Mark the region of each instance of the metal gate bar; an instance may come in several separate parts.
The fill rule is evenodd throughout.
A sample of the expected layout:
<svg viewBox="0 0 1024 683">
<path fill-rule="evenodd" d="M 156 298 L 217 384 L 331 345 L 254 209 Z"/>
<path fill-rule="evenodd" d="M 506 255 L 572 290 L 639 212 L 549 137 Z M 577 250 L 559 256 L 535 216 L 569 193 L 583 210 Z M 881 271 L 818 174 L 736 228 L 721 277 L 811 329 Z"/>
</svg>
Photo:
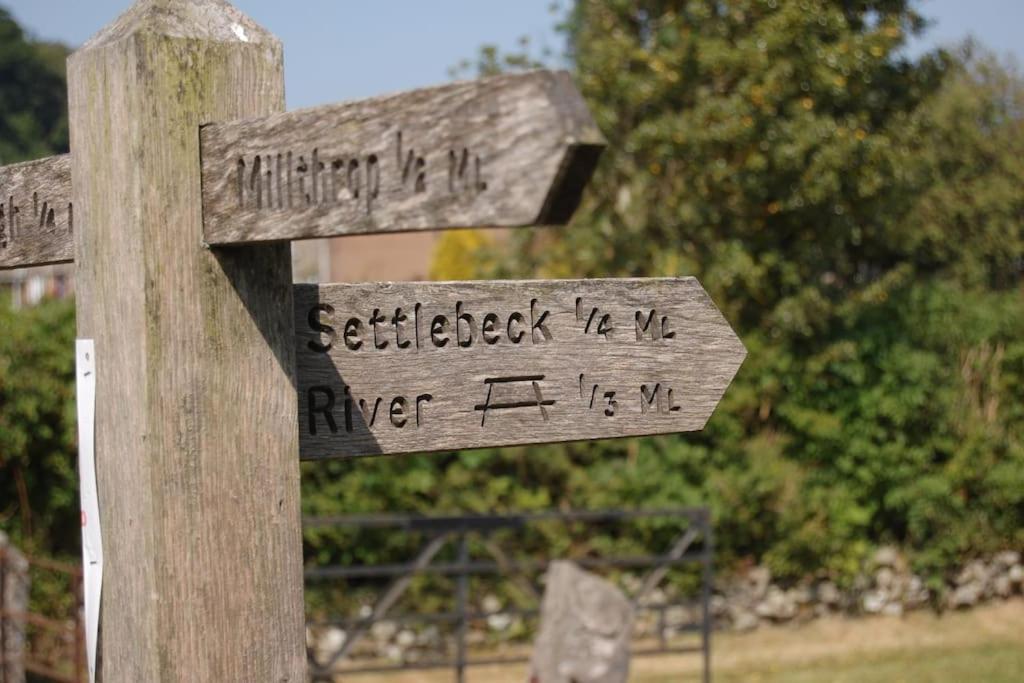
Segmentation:
<svg viewBox="0 0 1024 683">
<path fill-rule="evenodd" d="M 439 547 L 432 544 L 429 560 L 418 558 L 412 562 L 361 566 L 309 566 L 305 573 L 307 583 L 336 580 L 401 578 L 403 591 L 414 574 L 455 577 L 454 610 L 428 613 L 406 612 L 387 616 L 376 609 L 366 618 L 332 617 L 309 625 L 342 627 L 348 631 L 346 640 L 324 665 L 315 661 L 310 652 L 310 668 L 314 681 L 333 681 L 337 675 L 451 668 L 458 683 L 464 683 L 467 667 L 528 662 L 527 656 L 468 657 L 466 640 L 469 624 L 498 614 L 521 618 L 539 616 L 539 608 L 510 608 L 491 613 L 469 609 L 469 580 L 471 576 L 511 575 L 542 571 L 548 566 L 549 559 L 509 559 L 489 536 L 500 529 L 521 530 L 538 523 L 549 521 L 590 524 L 656 518 L 676 519 L 683 525 L 665 554 L 573 558 L 574 562 L 587 569 L 649 569 L 632 599 L 637 612 L 658 612 L 658 646 L 634 648 L 633 656 L 686 653 L 701 654 L 704 682 L 710 682 L 711 599 L 713 542 L 708 508 L 583 511 L 568 512 L 550 511 L 508 515 L 429 516 L 392 514 L 312 517 L 304 519 L 305 528 L 342 527 L 357 529 L 392 529 L 409 533 L 423 533 L 456 544 L 456 561 L 431 562 Z M 333 666 L 351 652 L 356 639 L 365 635 L 375 622 L 386 620 L 397 625 L 443 623 L 455 626 L 455 656 L 396 664 L 372 664 L 339 668 Z M 700 591 L 694 600 L 639 604 L 665 577 L 671 569 L 690 564 L 700 565 Z M 674 626 L 675 633 L 699 633 L 700 645 L 671 645 L 666 637 L 666 611 L 675 607 L 699 608 L 700 618 L 692 623 Z M 484 549 L 494 560 L 471 559 L 469 552 L 469 534 L 480 536 Z M 388 592 L 390 608 L 400 598 L 393 585 Z"/>
</svg>

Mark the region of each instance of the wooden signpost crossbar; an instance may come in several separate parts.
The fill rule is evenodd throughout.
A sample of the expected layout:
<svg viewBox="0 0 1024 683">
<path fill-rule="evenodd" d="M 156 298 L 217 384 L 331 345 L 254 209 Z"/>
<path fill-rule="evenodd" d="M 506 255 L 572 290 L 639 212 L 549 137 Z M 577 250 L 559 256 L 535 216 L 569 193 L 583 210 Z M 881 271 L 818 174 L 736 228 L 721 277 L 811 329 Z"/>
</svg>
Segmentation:
<svg viewBox="0 0 1024 683">
<path fill-rule="evenodd" d="M 70 155 L 0 168 L 0 269 L 75 261 L 78 336 L 94 340 L 96 380 L 95 449 L 105 564 L 99 677 L 105 681 L 301 681 L 305 673 L 298 463 L 301 458 L 347 457 L 687 431 L 703 427 L 746 353 L 700 285 L 693 278 L 294 286 L 287 240 L 364 232 L 567 223 L 604 144 L 568 74 L 541 72 L 499 77 L 284 114 L 282 48 L 275 38 L 223 0 L 141 0 L 69 58 Z"/>
</svg>

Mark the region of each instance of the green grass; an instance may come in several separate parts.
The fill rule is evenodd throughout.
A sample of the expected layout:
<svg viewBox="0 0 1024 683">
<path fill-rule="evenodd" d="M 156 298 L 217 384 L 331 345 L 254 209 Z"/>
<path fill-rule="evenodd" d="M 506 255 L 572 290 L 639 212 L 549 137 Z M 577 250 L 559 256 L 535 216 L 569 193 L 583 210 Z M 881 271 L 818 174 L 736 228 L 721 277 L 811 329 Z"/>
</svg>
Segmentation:
<svg viewBox="0 0 1024 683">
<path fill-rule="evenodd" d="M 908 652 L 877 653 L 862 657 L 818 660 L 802 666 L 789 666 L 784 670 L 767 669 L 724 672 L 713 677 L 715 683 L 984 683 L 1021 683 L 1024 679 L 1024 647 L 1015 643 L 988 643 L 961 649 L 918 649 Z M 637 683 L 667 683 L 680 680 L 678 676 L 650 676 Z"/>
</svg>

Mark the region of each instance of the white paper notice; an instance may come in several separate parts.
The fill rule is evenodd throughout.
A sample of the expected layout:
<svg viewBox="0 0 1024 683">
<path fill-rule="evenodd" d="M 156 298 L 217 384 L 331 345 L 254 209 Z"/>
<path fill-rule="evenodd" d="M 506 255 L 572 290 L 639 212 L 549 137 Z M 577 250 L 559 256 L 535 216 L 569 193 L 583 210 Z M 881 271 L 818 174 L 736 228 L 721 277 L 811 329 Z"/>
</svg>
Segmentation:
<svg viewBox="0 0 1024 683">
<path fill-rule="evenodd" d="M 96 483 L 94 439 L 96 382 L 94 341 L 90 339 L 78 339 L 76 344 L 77 411 L 78 425 L 80 490 L 83 558 L 84 572 L 83 576 L 84 590 L 87 655 L 90 681 L 95 682 L 96 657 L 103 560 L 102 542 Z"/>
</svg>

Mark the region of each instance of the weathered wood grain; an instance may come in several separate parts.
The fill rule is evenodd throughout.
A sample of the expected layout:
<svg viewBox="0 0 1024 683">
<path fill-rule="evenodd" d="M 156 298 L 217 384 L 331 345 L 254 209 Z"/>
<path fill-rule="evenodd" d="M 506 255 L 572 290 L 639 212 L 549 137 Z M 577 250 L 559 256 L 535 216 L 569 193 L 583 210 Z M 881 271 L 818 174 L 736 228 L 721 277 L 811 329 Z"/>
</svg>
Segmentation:
<svg viewBox="0 0 1024 683">
<path fill-rule="evenodd" d="M 281 46 L 273 37 L 222 0 L 152 0 L 138 3 L 69 59 L 70 115 L 76 216 L 87 228 L 75 231 L 78 335 L 95 340 L 97 376 L 96 437 L 97 471 L 105 557 L 100 676 L 104 682 L 175 681 L 300 682 L 305 674 L 303 589 L 290 258 L 287 243 L 213 252 L 202 245 L 199 126 L 208 121 L 272 114 L 284 107 Z"/>
<path fill-rule="evenodd" d="M 695 278 L 427 283 L 295 285 L 300 454 L 303 459 L 391 454 L 692 431 L 703 427 L 746 355 L 742 344 Z"/>
<path fill-rule="evenodd" d="M 572 215 L 605 143 L 567 72 L 538 71 L 525 74 L 507 75 L 244 121 L 206 126 L 201 131 L 205 238 L 209 244 L 220 244 L 325 237 L 345 234 L 467 227 L 519 226 L 566 223 Z"/>
<path fill-rule="evenodd" d="M 74 217 L 71 199 L 71 161 L 67 154 L 39 160 L 0 167 L 0 269 L 28 267 L 72 261 L 73 256 L 73 239 Z"/>
</svg>

